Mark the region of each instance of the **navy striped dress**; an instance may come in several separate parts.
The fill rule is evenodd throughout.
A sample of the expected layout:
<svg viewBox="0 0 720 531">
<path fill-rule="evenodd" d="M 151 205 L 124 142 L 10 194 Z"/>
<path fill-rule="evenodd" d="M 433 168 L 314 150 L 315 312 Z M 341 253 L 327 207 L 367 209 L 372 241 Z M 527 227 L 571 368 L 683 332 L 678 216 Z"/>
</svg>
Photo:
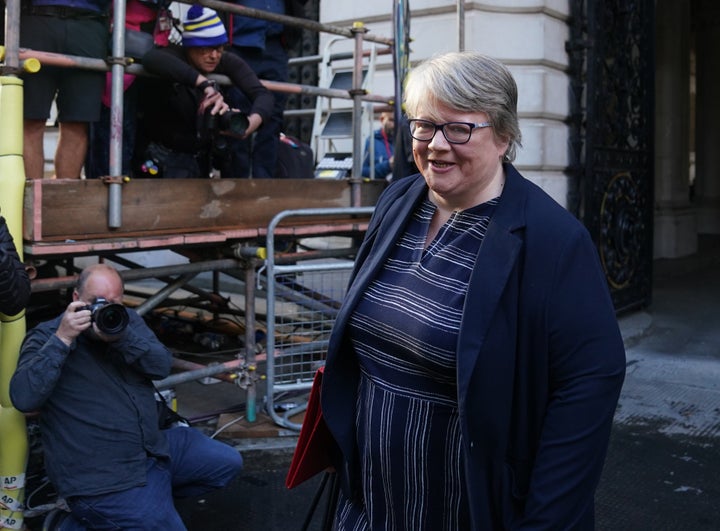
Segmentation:
<svg viewBox="0 0 720 531">
<path fill-rule="evenodd" d="M 469 510 L 464 485 L 463 461 L 457 404 L 456 347 L 468 282 L 497 199 L 453 214 L 426 249 L 424 245 L 430 222 L 436 207 L 427 199 L 416 212 L 378 275 L 365 292 L 350 320 L 349 331 L 361 370 L 356 419 L 357 437 L 362 473 L 362 501 L 349 500 L 341 496 L 336 517 L 337 530 L 361 530 L 455 531 L 469 528 Z"/>
</svg>

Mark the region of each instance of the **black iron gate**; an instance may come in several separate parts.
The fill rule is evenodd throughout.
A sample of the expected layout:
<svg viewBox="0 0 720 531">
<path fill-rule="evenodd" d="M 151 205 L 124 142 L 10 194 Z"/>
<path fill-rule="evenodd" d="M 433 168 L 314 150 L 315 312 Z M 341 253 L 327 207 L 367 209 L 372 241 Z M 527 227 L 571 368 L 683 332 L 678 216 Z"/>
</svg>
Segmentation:
<svg viewBox="0 0 720 531">
<path fill-rule="evenodd" d="M 596 242 L 611 290 L 617 312 L 649 305 L 651 294 L 652 256 L 654 94 L 654 0 L 571 0 L 571 38 L 568 44 L 572 79 L 572 169 L 576 179 L 569 206 L 586 226 Z"/>
</svg>

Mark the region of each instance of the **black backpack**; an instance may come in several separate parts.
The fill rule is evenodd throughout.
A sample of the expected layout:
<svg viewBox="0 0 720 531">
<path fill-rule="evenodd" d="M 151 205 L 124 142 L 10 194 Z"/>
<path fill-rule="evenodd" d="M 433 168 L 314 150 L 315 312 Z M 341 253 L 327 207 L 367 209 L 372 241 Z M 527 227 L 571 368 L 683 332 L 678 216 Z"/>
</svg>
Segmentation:
<svg viewBox="0 0 720 531">
<path fill-rule="evenodd" d="M 312 149 L 309 145 L 292 136 L 282 134 L 278 145 L 278 152 L 274 178 L 297 178 L 310 179 L 314 178 L 314 157 Z"/>
</svg>

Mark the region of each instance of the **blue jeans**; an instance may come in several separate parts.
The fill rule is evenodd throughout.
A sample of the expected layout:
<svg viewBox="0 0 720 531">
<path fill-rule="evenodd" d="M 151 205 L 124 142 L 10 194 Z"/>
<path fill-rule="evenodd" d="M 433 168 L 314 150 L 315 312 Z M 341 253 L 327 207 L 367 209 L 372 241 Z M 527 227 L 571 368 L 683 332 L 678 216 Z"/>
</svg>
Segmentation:
<svg viewBox="0 0 720 531">
<path fill-rule="evenodd" d="M 147 458 L 147 484 L 122 491 L 93 496 L 76 496 L 66 500 L 72 512 L 69 518 L 60 527 L 61 531 L 100 530 L 149 531 L 165 531 L 186 530 L 185 526 L 175 508 L 173 497 L 196 497 L 227 485 L 242 469 L 242 459 L 238 451 L 226 444 L 210 438 L 193 428 L 177 427 L 164 431 L 170 447 L 171 459 Z"/>
</svg>

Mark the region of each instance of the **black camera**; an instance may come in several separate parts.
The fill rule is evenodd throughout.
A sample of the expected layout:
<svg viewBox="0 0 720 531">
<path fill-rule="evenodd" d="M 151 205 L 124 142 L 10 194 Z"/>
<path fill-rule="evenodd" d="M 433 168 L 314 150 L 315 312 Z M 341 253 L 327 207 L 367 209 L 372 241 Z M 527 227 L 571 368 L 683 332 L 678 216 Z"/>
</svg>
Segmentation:
<svg viewBox="0 0 720 531">
<path fill-rule="evenodd" d="M 117 335 L 124 331 L 129 322 L 129 316 L 125 307 L 121 304 L 111 303 L 104 298 L 98 297 L 93 304 L 82 307 L 80 310 L 89 310 L 91 313 L 91 319 L 100 331 L 108 335 Z"/>
<path fill-rule="evenodd" d="M 209 109 L 203 114 L 199 115 L 198 127 L 197 128 L 198 138 L 201 143 L 213 140 L 217 142 L 217 136 L 220 134 L 239 138 L 243 135 L 249 126 L 249 122 L 247 117 L 243 112 L 235 110 L 229 110 L 222 114 L 211 114 Z"/>
</svg>

